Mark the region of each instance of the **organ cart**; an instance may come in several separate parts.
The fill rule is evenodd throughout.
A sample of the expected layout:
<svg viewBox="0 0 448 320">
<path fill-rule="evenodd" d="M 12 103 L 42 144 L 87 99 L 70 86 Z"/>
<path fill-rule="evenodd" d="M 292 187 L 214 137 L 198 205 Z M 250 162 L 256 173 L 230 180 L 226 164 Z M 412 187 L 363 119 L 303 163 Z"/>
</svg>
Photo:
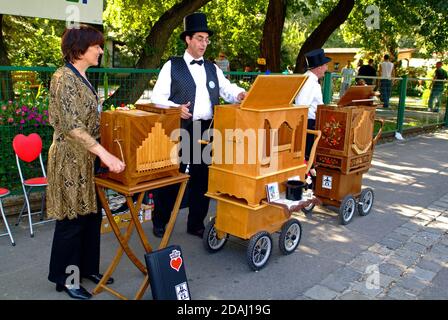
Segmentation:
<svg viewBox="0 0 448 320">
<path fill-rule="evenodd" d="M 217 252 L 224 246 L 229 235 L 248 240 L 247 259 L 249 265 L 254 271 L 263 268 L 270 256 L 272 249 L 272 233 L 280 231 L 279 246 L 283 254 L 293 253 L 300 241 L 302 230 L 299 220 L 291 218 L 291 212 L 282 206 L 266 201 L 266 184 L 279 182 L 280 192 L 285 190 L 284 182 L 293 177 L 303 181 L 308 170 L 304 160 L 308 107 L 292 105 L 293 100 L 304 83 L 306 76 L 292 75 L 262 75 L 257 77 L 247 96 L 241 105 L 215 105 L 213 141 L 213 162 L 209 169 L 209 182 L 207 196 L 217 201 L 216 215 L 206 227 L 203 238 L 204 247 L 210 252 Z M 299 207 L 313 203 L 315 198 L 299 202 Z"/>
<path fill-rule="evenodd" d="M 374 147 L 382 132 L 383 120 L 375 120 L 376 105 L 373 104 L 373 86 L 354 86 L 349 88 L 345 95 L 340 100 L 338 105 L 319 105 L 316 114 L 316 129 L 322 131 L 322 137 L 318 144 L 315 160 L 315 165 L 317 174 L 314 188 L 315 195 L 326 205 L 339 207 L 339 220 L 341 224 L 348 224 L 352 219 L 356 210 L 362 216 L 368 215 L 372 208 L 374 200 L 374 191 L 370 188 L 362 189 L 362 177 L 370 168 L 373 155 Z M 374 121 L 378 121 L 382 124 L 377 134 L 373 139 Z M 311 213 L 313 206 L 304 209 L 304 213 Z"/>
</svg>

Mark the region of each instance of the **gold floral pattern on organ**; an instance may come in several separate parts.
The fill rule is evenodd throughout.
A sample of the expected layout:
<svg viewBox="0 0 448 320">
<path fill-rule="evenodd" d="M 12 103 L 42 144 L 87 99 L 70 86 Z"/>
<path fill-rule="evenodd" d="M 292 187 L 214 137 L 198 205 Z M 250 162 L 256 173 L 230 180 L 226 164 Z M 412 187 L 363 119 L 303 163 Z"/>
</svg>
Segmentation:
<svg viewBox="0 0 448 320">
<path fill-rule="evenodd" d="M 322 140 L 328 144 L 329 145 L 334 147 L 340 145 L 343 141 L 344 134 L 343 129 L 342 123 L 333 116 L 328 117 L 330 118 L 328 122 L 326 122 L 322 131 Z"/>
</svg>

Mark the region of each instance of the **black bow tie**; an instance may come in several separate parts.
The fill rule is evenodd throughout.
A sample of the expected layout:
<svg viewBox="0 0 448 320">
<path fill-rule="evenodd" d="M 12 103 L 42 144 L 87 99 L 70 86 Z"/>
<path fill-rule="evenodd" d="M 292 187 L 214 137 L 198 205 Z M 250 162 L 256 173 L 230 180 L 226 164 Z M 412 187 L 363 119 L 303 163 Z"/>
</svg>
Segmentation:
<svg viewBox="0 0 448 320">
<path fill-rule="evenodd" d="M 197 64 L 200 66 L 202 66 L 202 65 L 204 62 L 204 60 L 192 60 L 190 63 L 190 65 Z"/>
</svg>

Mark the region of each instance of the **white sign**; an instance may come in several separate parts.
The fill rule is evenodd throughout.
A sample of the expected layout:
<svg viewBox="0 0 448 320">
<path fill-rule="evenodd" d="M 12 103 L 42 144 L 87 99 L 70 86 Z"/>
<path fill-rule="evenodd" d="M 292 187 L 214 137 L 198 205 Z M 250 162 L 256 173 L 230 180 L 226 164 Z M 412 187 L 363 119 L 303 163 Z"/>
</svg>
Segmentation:
<svg viewBox="0 0 448 320">
<path fill-rule="evenodd" d="M 322 182 L 322 188 L 325 189 L 332 189 L 332 176 L 329 176 L 323 175 Z"/>
<path fill-rule="evenodd" d="M 0 0 L 0 13 L 5 14 L 23 16 L 44 18 L 68 21 L 81 22 L 95 24 L 102 24 L 103 4 L 103 0 L 13 0 Z"/>
<path fill-rule="evenodd" d="M 177 299 L 178 300 L 190 300 L 190 298 L 188 290 L 188 286 L 186 282 L 183 282 L 183 283 L 176 285 L 175 288 Z"/>
</svg>

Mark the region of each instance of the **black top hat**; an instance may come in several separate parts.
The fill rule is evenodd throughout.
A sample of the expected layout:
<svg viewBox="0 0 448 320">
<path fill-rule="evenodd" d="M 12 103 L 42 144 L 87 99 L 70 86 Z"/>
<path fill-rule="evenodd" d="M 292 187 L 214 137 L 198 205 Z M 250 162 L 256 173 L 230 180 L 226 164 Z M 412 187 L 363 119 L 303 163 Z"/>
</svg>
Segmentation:
<svg viewBox="0 0 448 320">
<path fill-rule="evenodd" d="M 209 36 L 213 36 L 213 31 L 208 29 L 207 24 L 207 19 L 205 14 L 204 13 L 196 12 L 185 17 L 184 20 L 184 32 L 181 33 L 180 38 L 185 41 L 185 37 L 189 34 L 192 34 L 198 32 L 205 32 L 209 34 Z"/>
<path fill-rule="evenodd" d="M 331 61 L 331 58 L 325 56 L 324 51 L 323 49 L 315 49 L 305 54 L 306 64 L 307 69 L 312 69 L 323 65 Z"/>
</svg>

